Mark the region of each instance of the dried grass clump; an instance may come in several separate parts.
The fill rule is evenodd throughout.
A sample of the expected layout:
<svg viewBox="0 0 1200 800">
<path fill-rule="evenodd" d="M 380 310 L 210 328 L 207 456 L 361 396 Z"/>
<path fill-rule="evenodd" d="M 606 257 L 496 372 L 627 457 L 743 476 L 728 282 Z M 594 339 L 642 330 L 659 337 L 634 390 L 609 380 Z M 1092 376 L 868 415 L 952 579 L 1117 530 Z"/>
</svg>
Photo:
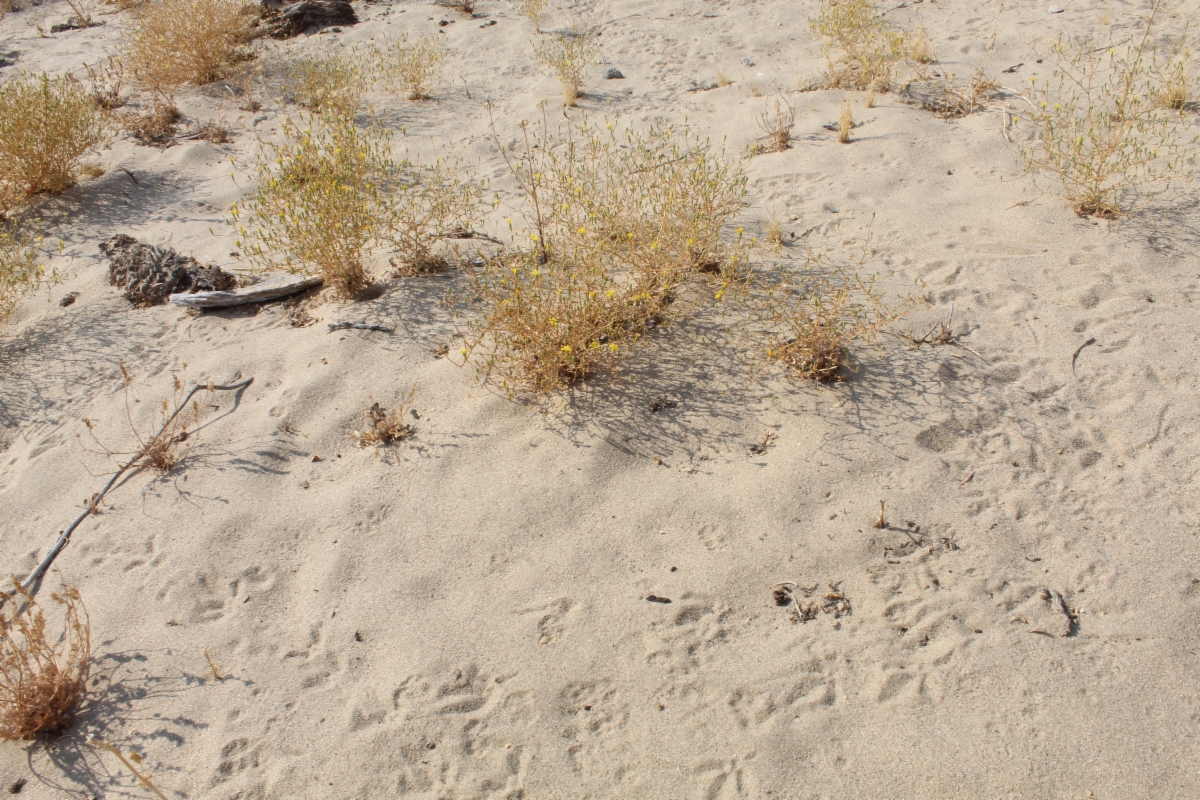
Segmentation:
<svg viewBox="0 0 1200 800">
<path fill-rule="evenodd" d="M 795 125 L 795 108 L 781 97 L 775 100 L 773 117 L 769 109 L 764 111 L 757 119 L 758 126 L 765 134 L 758 140 L 767 142 L 762 149 L 766 152 L 782 152 L 790 148 L 791 132 Z"/>
<path fill-rule="evenodd" d="M 857 343 L 874 344 L 880 331 L 909 312 L 916 305 L 912 296 L 889 303 L 884 293 L 875 286 L 877 276 L 865 274 L 864 267 L 870 255 L 868 238 L 857 259 L 849 264 L 826 253 L 808 253 L 800 270 L 791 265 L 780 269 L 772 284 L 767 286 L 761 307 L 762 330 L 767 342 L 766 357 L 782 364 L 798 376 L 826 383 L 842 380 L 856 369 L 852 348 Z"/>
<path fill-rule="evenodd" d="M 352 297 L 370 284 L 366 259 L 389 245 L 399 249 L 392 262 L 415 272 L 424 271 L 438 259 L 433 252 L 435 243 L 461 229 L 469 229 L 480 192 L 458 176 L 453 164 L 440 162 L 430 168 L 392 157 L 390 134 L 380 127 L 359 130 L 349 116 L 330 115 L 308 120 L 304 128 L 287 122 L 282 142 L 261 147 L 254 170 L 259 185 L 251 196 L 234 207 L 234 223 L 241 237 L 237 244 L 253 263 L 263 268 L 280 267 L 293 270 L 315 270 L 343 296 Z"/>
<path fill-rule="evenodd" d="M 841 114 L 839 119 L 838 136 L 839 143 L 846 144 L 851 142 L 851 134 L 854 124 L 852 112 L 852 102 L 848 99 L 843 101 Z"/>
<path fill-rule="evenodd" d="M 1016 144 L 1029 172 L 1052 175 L 1079 216 L 1118 217 L 1168 190 L 1173 184 L 1185 182 L 1194 174 L 1196 142 L 1184 117 L 1161 100 L 1171 92 L 1170 77 L 1186 69 L 1183 55 L 1159 64 L 1147 44 L 1161 3 L 1157 1 L 1135 43 L 1096 47 L 1094 42 L 1069 43 L 1060 39 L 1053 51 L 1054 70 L 1050 79 L 1040 85 L 1032 78 L 1027 100 L 1032 109 L 1028 114 L 1032 137 Z"/>
<path fill-rule="evenodd" d="M 559 79 L 563 87 L 566 105 L 575 106 L 579 98 L 583 96 L 584 73 L 588 65 L 598 57 L 599 51 L 595 41 L 595 33 L 590 30 L 573 29 L 564 33 L 555 35 L 534 44 L 534 53 L 539 62 L 550 68 Z"/>
<path fill-rule="evenodd" d="M 819 13 L 810 19 L 811 29 L 825 40 L 825 49 L 828 66 L 827 78 L 831 87 L 886 92 L 890 86 L 895 68 L 910 52 L 909 35 L 904 31 L 888 24 L 871 0 L 821 0 Z"/>
<path fill-rule="evenodd" d="M 720 298 L 745 261 L 740 238 L 731 246 L 721 242 L 721 232 L 742 207 L 747 181 L 739 165 L 727 162 L 706 142 L 683 130 L 662 129 L 618 134 L 613 126 L 600 130 L 586 123 L 567 125 L 553 137 L 544 122 L 539 133 L 525 125 L 522 150 L 504 154 L 525 198 L 520 211 L 527 225 L 527 245 L 483 261 L 474 267 L 472 308 L 480 314 L 462 325 L 464 360 L 472 360 L 481 376 L 499 383 L 507 391 L 550 392 L 615 366 L 650 328 L 704 299 Z M 689 285 L 702 272 L 718 273 L 712 284 Z"/>
<path fill-rule="evenodd" d="M 168 144 L 174 140 L 177 130 L 177 125 L 183 118 L 182 113 L 174 103 L 173 99 L 155 95 L 148 110 L 120 115 L 123 127 L 128 131 L 142 144 Z"/>
<path fill-rule="evenodd" d="M 139 8 L 135 22 L 129 34 L 124 59 L 137 81 L 155 90 L 164 91 L 187 84 L 202 85 L 222 78 L 230 65 L 246 57 L 243 47 L 252 34 L 257 11 L 244 0 L 156 0 Z"/>
<path fill-rule="evenodd" d="M 353 50 L 345 52 L 328 48 L 313 56 L 298 58 L 285 63 L 284 85 L 294 102 L 317 113 L 333 113 L 341 116 L 352 115 L 359 109 L 371 82 L 369 78 L 370 66 L 358 52 Z"/>
<path fill-rule="evenodd" d="M 384 45 L 380 52 L 381 72 L 391 86 L 402 91 L 409 100 L 431 100 L 430 90 L 441 75 L 441 66 L 447 55 L 446 48 L 435 34 L 426 34 L 411 43 L 405 35 Z"/>
<path fill-rule="evenodd" d="M 918 64 L 926 65 L 935 63 L 939 60 L 927 31 L 922 23 L 913 34 L 909 46 L 909 57 Z"/>
<path fill-rule="evenodd" d="M 54 272 L 47 274 L 45 267 L 41 262 L 39 249 L 40 237 L 32 230 L 18 226 L 16 222 L 0 223 L 0 324 L 6 322 L 19 301 L 26 295 L 56 280 L 57 276 Z"/>
<path fill-rule="evenodd" d="M 474 0 L 435 0 L 435 4 L 439 6 L 452 9 L 470 15 L 474 15 L 476 8 L 476 4 Z"/>
<path fill-rule="evenodd" d="M 1190 54 L 1186 52 L 1176 52 L 1163 58 L 1156 58 L 1153 70 L 1156 85 L 1155 94 L 1155 102 L 1160 108 L 1178 111 L 1195 110 L 1194 94 L 1195 88 L 1189 74 L 1188 63 Z"/>
<path fill-rule="evenodd" d="M 363 431 L 354 431 L 353 435 L 359 446 L 380 446 L 404 439 L 415 433 L 415 427 L 406 421 L 406 413 L 411 406 L 412 397 L 415 393 L 415 384 L 404 399 L 395 407 L 389 411 L 376 402 L 366 409 L 365 413 L 369 426 Z"/>
<path fill-rule="evenodd" d="M 0 217 L 42 192 L 59 193 L 74 183 L 87 156 L 109 140 L 110 132 L 108 122 L 80 82 L 69 76 L 57 77 L 24 73 L 0 86 Z"/>
<path fill-rule="evenodd" d="M 30 739 L 60 733 L 70 726 L 75 712 L 85 695 L 91 657 L 90 622 L 77 589 L 65 587 L 51 598 L 63 609 L 63 629 L 61 634 L 47 634 L 44 614 L 32 595 L 13 577 L 14 592 L 4 610 L 0 610 L 0 738 L 12 741 Z"/>
</svg>

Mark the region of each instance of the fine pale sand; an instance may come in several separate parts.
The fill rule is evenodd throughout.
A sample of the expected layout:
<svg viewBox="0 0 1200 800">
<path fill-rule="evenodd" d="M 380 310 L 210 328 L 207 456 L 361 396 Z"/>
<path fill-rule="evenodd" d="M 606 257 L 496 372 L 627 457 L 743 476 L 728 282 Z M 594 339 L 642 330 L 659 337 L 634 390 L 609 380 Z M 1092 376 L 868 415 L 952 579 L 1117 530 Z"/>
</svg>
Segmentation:
<svg viewBox="0 0 1200 800">
<path fill-rule="evenodd" d="M 1197 510 L 1200 215 L 1189 205 L 1117 223 L 1084 219 L 1024 176 L 1000 129 L 1014 96 L 950 122 L 895 96 L 792 91 L 824 66 L 809 20 L 817 3 L 598 0 L 555 11 L 545 25 L 600 24 L 601 63 L 590 67 L 579 117 L 684 123 L 739 156 L 761 135 L 754 122 L 779 86 L 798 110 L 792 150 L 749 158 L 750 204 L 737 223 L 760 236 L 773 210 L 796 242 L 831 248 L 871 230 L 874 268 L 894 291 L 922 280 L 932 299 L 899 327 L 920 332 L 950 316 L 964 346 L 914 349 L 885 335 L 853 379 L 825 390 L 771 371 L 751 374 L 705 315 L 654 332 L 620 375 L 592 380 L 547 406 L 510 401 L 434 351 L 459 347 L 443 295 L 464 284 L 460 273 L 391 280 L 380 298 L 351 304 L 319 296 L 305 306 L 318 323 L 294 328 L 283 305 L 200 315 L 169 306 L 134 310 L 108 282 L 97 243 L 118 232 L 237 270 L 227 210 L 250 183 L 243 173 L 259 137 L 270 139 L 291 109 L 269 99 L 258 113 L 194 90 L 178 96 L 187 118 L 224 120 L 234 141 L 145 148 L 124 134 L 98 158 L 105 170 L 43 205 L 64 282 L 25 301 L 0 339 L 0 549 L 4 573 L 27 574 L 115 464 L 79 443 L 85 417 L 114 451 L 133 448 L 120 364 L 130 369 L 132 422 L 149 430 L 176 373 L 186 382 L 254 377 L 242 395 L 216 394 L 185 465 L 162 477 L 143 471 L 123 480 L 55 563 L 88 603 L 95 646 L 94 693 L 75 727 L 57 742 L 0 746 L 0 780 L 32 798 L 149 797 L 115 759 L 84 744 L 90 733 L 141 754 L 168 798 L 1186 798 L 1200 796 L 1200 514 Z M 532 26 L 507 4 L 485 0 L 478 19 L 423 3 L 356 4 L 361 24 L 284 44 L 284 51 L 440 30 L 452 54 L 432 103 L 369 97 L 414 153 L 460 155 L 508 199 L 514 191 L 489 129 L 488 100 L 502 141 L 512 140 L 520 120 L 558 115 L 562 92 L 531 56 Z M 1026 87 L 1057 34 L 1127 37 L 1148 3 L 1067 2 L 1057 15 L 1041 0 L 925 3 L 888 14 L 903 25 L 925 24 L 946 72 L 968 77 L 980 65 L 1010 88 Z M 65 21 L 69 7 L 54 1 L 0 20 L 0 51 L 18 51 L 16 70 L 74 71 L 116 46 L 128 15 L 96 12 L 104 26 L 39 38 L 32 24 Z M 385 448 L 359 448 L 351 437 L 372 399 L 393 406 L 415 382 L 415 437 Z M 771 594 L 783 581 L 848 602 L 800 623 Z M 846 96 L 854 101 L 854 142 L 842 146 L 828 129 Z M 1163 15 L 1163 33 L 1181 34 L 1200 6 L 1188 0 Z M 395 333 L 327 329 L 335 321 L 385 323 Z M 722 73 L 732 84 L 695 93 Z M 488 230 L 508 236 L 499 212 Z M 874 528 L 883 499 L 888 528 Z"/>
</svg>

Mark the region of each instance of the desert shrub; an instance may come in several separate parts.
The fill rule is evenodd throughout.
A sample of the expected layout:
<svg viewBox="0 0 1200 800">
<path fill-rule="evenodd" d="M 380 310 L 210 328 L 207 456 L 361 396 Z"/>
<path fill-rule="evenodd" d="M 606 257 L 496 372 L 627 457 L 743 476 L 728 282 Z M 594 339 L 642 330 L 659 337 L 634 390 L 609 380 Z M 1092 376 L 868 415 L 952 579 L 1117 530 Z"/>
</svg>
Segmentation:
<svg viewBox="0 0 1200 800">
<path fill-rule="evenodd" d="M 1048 82 L 1032 79 L 1028 96 L 1031 137 L 1016 144 L 1028 172 L 1051 175 L 1080 216 L 1117 217 L 1170 188 L 1173 182 L 1186 180 L 1194 171 L 1196 135 L 1189 135 L 1187 120 L 1160 98 L 1170 97 L 1170 83 L 1162 80 L 1187 68 L 1182 62 L 1156 64 L 1148 42 L 1160 4 L 1156 4 L 1135 42 L 1098 48 L 1091 40 L 1072 43 L 1061 39 L 1051 52 L 1054 68 Z"/>
<path fill-rule="evenodd" d="M 108 55 L 104 61 L 98 62 L 94 65 L 84 65 L 91 87 L 92 98 L 98 107 L 109 110 L 121 107 L 125 101 L 122 95 L 126 77 L 124 63 L 120 56 L 114 55 Z"/>
<path fill-rule="evenodd" d="M 139 8 L 135 22 L 129 34 L 124 59 L 135 78 L 144 85 L 162 91 L 187 84 L 202 85 L 220 79 L 231 64 L 246 57 L 243 47 L 252 33 L 255 9 L 244 0 L 156 0 Z"/>
<path fill-rule="evenodd" d="M 925 27 L 922 23 L 912 35 L 909 42 L 909 57 L 918 64 L 926 65 L 936 63 L 938 59 L 932 42 Z"/>
<path fill-rule="evenodd" d="M 241 237 L 238 243 L 252 262 L 263 268 L 280 267 L 295 270 L 315 270 L 344 296 L 352 296 L 370 283 L 365 262 L 372 253 L 390 245 L 400 248 L 392 261 L 415 272 L 425 270 L 435 259 L 433 244 L 460 229 L 468 228 L 480 193 L 443 161 L 427 168 L 392 156 L 390 135 L 380 127 L 359 130 L 348 115 L 309 119 L 304 127 L 287 122 L 282 142 L 260 148 L 254 172 L 259 184 L 251 196 L 234 207 L 234 222 Z"/>
<path fill-rule="evenodd" d="M 339 115 L 353 114 L 357 111 L 370 84 L 369 74 L 370 66 L 357 51 L 344 52 L 328 49 L 316 55 L 297 58 L 286 62 L 284 69 L 284 80 L 285 88 L 296 103 L 318 113 L 332 112 Z"/>
<path fill-rule="evenodd" d="M 390 136 L 379 127 L 360 132 L 350 117 L 332 115 L 325 119 L 313 119 L 303 128 L 287 120 L 282 142 L 260 148 L 254 172 L 259 184 L 251 196 L 233 207 L 234 219 L 241 237 L 237 244 L 254 264 L 265 268 L 281 266 L 293 270 L 315 270 L 342 295 L 351 297 L 369 284 L 365 261 L 387 230 L 386 196 L 400 169 L 390 152 Z"/>
<path fill-rule="evenodd" d="M 541 33 L 541 26 L 544 19 L 546 8 L 548 4 L 548 0 L 517 0 L 515 6 L 517 11 L 526 17 L 534 26 L 536 33 Z"/>
<path fill-rule="evenodd" d="M 784 99 L 775 99 L 774 106 L 774 115 L 769 110 L 765 110 L 756 120 L 764 135 L 759 140 L 765 142 L 761 149 L 766 152 L 781 152 L 790 148 L 791 132 L 795 125 L 795 108 Z"/>
<path fill-rule="evenodd" d="M 744 262 L 740 239 L 731 246 L 722 243 L 722 232 L 742 207 L 747 183 L 740 165 L 725 161 L 710 143 L 683 130 L 653 129 L 643 132 L 593 128 L 586 121 L 552 136 L 544 123 L 539 133 L 525 126 L 521 151 L 504 154 L 524 197 L 519 213 L 524 219 L 528 244 L 477 263 L 473 271 L 473 306 L 480 313 L 462 325 L 464 361 L 473 360 L 482 377 L 498 382 L 508 391 L 549 392 L 614 366 L 649 328 L 704 298 L 719 298 Z M 711 286 L 691 286 L 689 279 L 705 271 L 716 273 Z"/>
<path fill-rule="evenodd" d="M 448 266 L 451 260 L 445 250 L 439 252 L 435 249 L 440 242 L 461 235 L 472 235 L 472 224 L 479 216 L 482 187 L 468 177 L 459 160 L 440 158 L 431 165 L 423 165 L 407 160 L 402 162 L 400 172 L 390 198 L 387 243 L 395 252 L 390 261 L 396 275 L 409 276 L 437 271 Z M 451 252 L 457 259 L 457 250 Z"/>
<path fill-rule="evenodd" d="M 810 19 L 812 30 L 824 39 L 830 85 L 836 88 L 871 89 L 886 92 L 891 83 L 894 69 L 910 52 L 909 37 L 906 32 L 888 24 L 871 0 L 821 0 L 819 13 Z"/>
<path fill-rule="evenodd" d="M 54 272 L 48 274 L 40 259 L 39 238 L 31 229 L 19 227 L 16 222 L 0 223 L 0 325 L 7 320 L 22 297 L 56 279 Z"/>
<path fill-rule="evenodd" d="M 409 100 L 430 100 L 430 90 L 441 74 L 441 66 L 446 56 L 446 49 L 436 35 L 428 34 L 410 42 L 405 35 L 384 45 L 380 51 L 381 71 L 390 85 L 401 90 Z"/>
<path fill-rule="evenodd" d="M 80 82 L 69 76 L 56 77 L 24 73 L 0 87 L 0 215 L 40 192 L 59 193 L 74 183 L 85 157 L 107 141 L 109 134 L 107 119 L 94 103 Z"/>
<path fill-rule="evenodd" d="M 584 75 L 587 66 L 598 57 L 598 51 L 592 30 L 573 30 L 549 37 L 533 45 L 535 55 L 539 62 L 551 69 L 562 84 L 567 105 L 574 106 L 583 93 Z"/>
<path fill-rule="evenodd" d="M 808 252 L 801 267 L 788 262 L 760 286 L 762 314 L 756 316 L 767 358 L 780 363 L 795 375 L 825 383 L 841 380 L 857 368 L 853 348 L 857 344 L 872 345 L 884 328 L 907 314 L 916 304 L 911 296 L 890 300 L 876 285 L 876 275 L 867 273 L 865 268 L 871 254 L 868 238 L 855 258 L 848 260 L 828 252 Z"/>
<path fill-rule="evenodd" d="M 474 15 L 476 6 L 475 0 L 435 0 L 437 5 L 459 11 L 459 12 Z"/>
<path fill-rule="evenodd" d="M 75 711 L 85 695 L 91 657 L 90 623 L 77 588 L 64 588 L 51 596 L 63 611 L 63 629 L 61 633 L 47 634 L 44 614 L 32 595 L 13 577 L 14 591 L 5 609 L 0 611 L 0 737 L 9 740 L 24 740 L 58 733 L 70 726 Z"/>
</svg>

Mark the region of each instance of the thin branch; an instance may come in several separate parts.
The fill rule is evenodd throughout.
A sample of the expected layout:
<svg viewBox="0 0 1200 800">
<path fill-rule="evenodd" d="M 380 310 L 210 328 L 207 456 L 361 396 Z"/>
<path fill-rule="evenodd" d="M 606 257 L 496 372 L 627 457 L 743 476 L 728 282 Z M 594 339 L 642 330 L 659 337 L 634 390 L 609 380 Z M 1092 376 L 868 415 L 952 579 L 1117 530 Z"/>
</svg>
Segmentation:
<svg viewBox="0 0 1200 800">
<path fill-rule="evenodd" d="M 140 462 L 150 445 L 144 445 L 137 453 L 117 470 L 100 492 L 96 494 L 88 501 L 84 511 L 61 533 L 56 543 L 20 586 L 27 591 L 34 593 L 33 587 L 38 583 L 68 542 L 73 531 L 89 516 L 97 512 L 104 497 L 124 474 L 133 467 L 140 467 Z M 157 434 L 148 441 L 152 444 L 158 440 L 196 393 L 202 390 L 234 391 L 243 389 L 252 383 L 253 377 L 227 385 L 195 385 L 178 405 L 173 413 L 164 422 Z M 0 606 L 13 596 L 9 593 L 0 593 Z"/>
</svg>

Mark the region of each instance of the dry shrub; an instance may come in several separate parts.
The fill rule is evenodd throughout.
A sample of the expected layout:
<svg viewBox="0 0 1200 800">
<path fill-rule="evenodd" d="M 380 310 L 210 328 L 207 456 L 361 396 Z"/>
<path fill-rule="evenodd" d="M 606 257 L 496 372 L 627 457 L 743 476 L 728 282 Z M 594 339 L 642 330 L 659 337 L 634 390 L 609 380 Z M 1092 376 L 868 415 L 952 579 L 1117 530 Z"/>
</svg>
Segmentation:
<svg viewBox="0 0 1200 800">
<path fill-rule="evenodd" d="M 57 275 L 52 270 L 48 275 L 41 261 L 39 249 L 40 237 L 33 230 L 19 226 L 16 222 L 0 222 L 0 324 L 5 323 L 22 297 L 57 280 Z"/>
<path fill-rule="evenodd" d="M 864 268 L 871 255 L 869 237 L 854 260 L 848 261 L 824 252 L 809 252 L 801 269 L 787 263 L 765 286 L 761 304 L 762 314 L 756 316 L 767 344 L 766 357 L 781 363 L 796 375 L 825 383 L 841 380 L 856 367 L 852 349 L 856 343 L 873 344 L 879 332 L 909 312 L 916 302 L 910 295 L 890 303 L 884 293 L 876 287 L 876 275 L 865 273 Z"/>
<path fill-rule="evenodd" d="M 871 88 L 885 93 L 889 88 L 896 65 L 903 61 L 910 50 L 909 37 L 906 32 L 888 24 L 871 0 L 821 0 L 819 13 L 810 19 L 812 30 L 824 39 L 828 69 L 827 78 L 831 87 L 863 90 Z"/>
<path fill-rule="evenodd" d="M 747 184 L 740 165 L 729 163 L 708 143 L 683 130 L 666 128 L 618 134 L 613 125 L 601 130 L 584 123 L 568 123 L 553 137 L 544 121 L 539 133 L 524 127 L 523 145 L 518 153 L 503 153 L 525 198 L 519 212 L 526 220 L 528 245 L 480 262 L 474 267 L 473 304 L 481 314 L 462 325 L 464 360 L 473 360 L 480 376 L 498 382 L 507 391 L 549 392 L 575 382 L 595 372 L 613 368 L 646 330 L 702 300 L 721 297 L 728 282 L 735 280 L 745 259 L 738 229 L 738 240 L 731 248 L 722 242 L 721 232 L 742 207 Z M 689 284 L 701 272 L 717 273 L 707 286 Z"/>
<path fill-rule="evenodd" d="M 367 408 L 365 413 L 369 426 L 363 431 L 354 431 L 353 436 L 360 446 L 374 446 L 385 445 L 408 437 L 415 433 L 415 427 L 406 421 L 406 413 L 411 406 L 412 397 L 415 393 L 415 384 L 405 398 L 389 411 L 376 402 Z"/>
<path fill-rule="evenodd" d="M 474 0 L 435 0 L 435 4 L 439 6 L 449 8 L 466 14 L 473 15 L 476 9 L 476 4 Z"/>
<path fill-rule="evenodd" d="M 548 4 L 548 0 L 517 0 L 515 6 L 517 11 L 526 17 L 534 26 L 537 33 L 542 33 L 541 25 L 545 17 L 545 12 Z"/>
<path fill-rule="evenodd" d="M 317 113 L 331 112 L 342 116 L 354 114 L 362 104 L 363 97 L 370 85 L 369 74 L 370 66 L 356 50 L 345 52 L 327 48 L 313 56 L 299 58 L 286 62 L 284 70 L 284 86 L 294 102 Z"/>
<path fill-rule="evenodd" d="M 1178 111 L 1196 110 L 1194 100 L 1195 88 L 1189 74 L 1189 61 L 1191 55 L 1189 51 L 1175 48 L 1163 55 L 1156 52 L 1151 70 L 1155 87 L 1154 101 L 1160 108 Z"/>
<path fill-rule="evenodd" d="M 125 101 L 121 94 L 125 84 L 125 71 L 123 59 L 116 55 L 108 55 L 104 61 L 98 62 L 93 66 L 84 64 L 84 68 L 87 73 L 91 87 L 92 98 L 98 107 L 109 110 L 121 107 Z"/>
<path fill-rule="evenodd" d="M 138 15 L 128 38 L 124 60 L 136 79 L 145 86 L 162 91 L 187 84 L 202 85 L 221 79 L 231 64 L 245 58 L 243 46 L 252 34 L 256 11 L 244 0 L 156 0 L 138 9 Z"/>
<path fill-rule="evenodd" d="M 1162 2 L 1157 2 L 1135 42 L 1098 48 L 1090 40 L 1072 44 L 1060 39 L 1053 51 L 1054 70 L 1050 79 L 1040 84 L 1031 78 L 1028 119 L 1032 137 L 1016 145 L 1028 171 L 1053 176 L 1078 215 L 1113 218 L 1127 213 L 1145 201 L 1167 191 L 1174 182 L 1186 182 L 1194 172 L 1196 136 L 1190 136 L 1185 118 L 1161 100 L 1170 93 L 1170 81 L 1163 80 L 1186 69 L 1182 55 L 1158 64 L 1147 44 Z"/>
<path fill-rule="evenodd" d="M 574 106 L 583 93 L 584 73 L 588 65 L 598 57 L 599 51 L 595 41 L 595 33 L 590 30 L 572 29 L 534 44 L 534 53 L 539 62 L 550 68 L 559 79 L 563 87 L 565 99 L 568 106 Z"/>
<path fill-rule="evenodd" d="M 390 85 L 401 90 L 409 100 L 431 100 L 430 90 L 441 74 L 441 66 L 447 54 L 445 47 L 436 35 L 425 34 L 412 43 L 403 34 L 399 39 L 386 43 L 380 52 L 381 71 Z"/>
<path fill-rule="evenodd" d="M 174 141 L 178 122 L 182 119 L 182 114 L 171 98 L 161 96 L 156 93 L 152 99 L 150 108 L 145 111 L 125 114 L 120 117 L 123 127 L 131 132 L 140 144 L 166 144 Z"/>
<path fill-rule="evenodd" d="M 976 70 L 970 82 L 965 85 L 958 83 L 954 74 L 938 77 L 907 85 L 903 93 L 920 104 L 925 109 L 947 118 L 958 118 L 986 108 L 986 104 L 1001 86 L 987 74 L 981 65 Z"/>
<path fill-rule="evenodd" d="M 434 260 L 433 244 L 460 228 L 468 228 L 480 192 L 458 177 L 453 167 L 443 162 L 428 168 L 392 157 L 390 136 L 385 129 L 374 127 L 360 131 L 348 115 L 309 119 L 303 128 L 287 121 L 282 142 L 260 148 L 254 172 L 259 184 L 251 196 L 234 207 L 234 223 L 241 237 L 237 244 L 257 267 L 281 267 L 292 270 L 315 270 L 343 296 L 353 296 L 370 284 L 365 261 L 376 251 L 390 245 L 400 248 L 393 260 L 416 270 Z"/>
<path fill-rule="evenodd" d="M 75 712 L 85 696 L 91 657 L 90 622 L 77 588 L 65 586 L 51 597 L 63 610 L 63 629 L 61 634 L 47 634 L 44 614 L 32 595 L 13 577 L 14 591 L 5 610 L 0 610 L 0 738 L 8 740 L 27 740 L 59 733 L 70 726 Z"/>
<path fill-rule="evenodd" d="M 467 176 L 458 159 L 448 158 L 425 166 L 405 160 L 390 199 L 387 242 L 395 251 L 389 262 L 398 276 L 410 276 L 435 272 L 445 268 L 458 256 L 457 249 L 438 252 L 435 246 L 447 239 L 472 235 L 472 225 L 479 216 L 482 188 Z"/>
<path fill-rule="evenodd" d="M 759 140 L 767 142 L 763 149 L 767 152 L 781 152 L 790 148 L 791 132 L 795 125 L 795 109 L 782 96 L 774 102 L 774 115 L 772 116 L 769 110 L 764 111 L 757 119 L 758 126 L 765 134 Z"/>
<path fill-rule="evenodd" d="M 927 31 L 922 23 L 913 34 L 909 46 L 909 57 L 918 64 L 926 65 L 935 63 L 939 60 Z"/>
<path fill-rule="evenodd" d="M 73 184 L 86 156 L 108 141 L 110 134 L 107 120 L 80 82 L 69 76 L 56 77 L 24 73 L 0 86 L 0 217 L 40 192 L 59 193 Z"/>
<path fill-rule="evenodd" d="M 178 376 L 173 376 L 173 400 L 163 399 L 159 402 L 158 421 L 152 432 L 145 435 L 140 433 L 133 419 L 131 396 L 132 377 L 122 363 L 120 367 L 124 381 L 126 415 L 129 426 L 138 444 L 132 451 L 115 451 L 103 444 L 96 435 L 94 422 L 87 418 L 82 419 L 90 438 L 100 449 L 94 450 L 82 443 L 82 435 L 77 436 L 85 450 L 109 457 L 131 456 L 130 465 L 149 468 L 163 474 L 170 472 L 186 458 L 197 438 L 202 408 L 211 400 L 211 391 L 199 400 L 193 399 L 189 405 L 181 404 L 186 395 L 183 383 Z"/>
</svg>

